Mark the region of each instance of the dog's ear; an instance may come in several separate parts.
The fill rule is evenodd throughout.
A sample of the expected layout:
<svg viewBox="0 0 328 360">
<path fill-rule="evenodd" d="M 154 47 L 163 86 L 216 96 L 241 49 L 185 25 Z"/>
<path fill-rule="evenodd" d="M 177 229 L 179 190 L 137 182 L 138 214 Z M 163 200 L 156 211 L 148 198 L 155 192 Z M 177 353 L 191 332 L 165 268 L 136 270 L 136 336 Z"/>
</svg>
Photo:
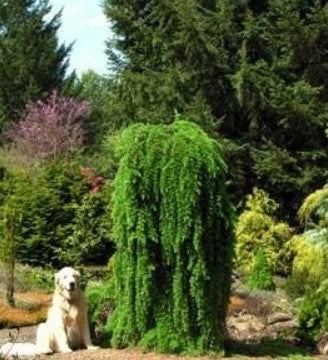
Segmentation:
<svg viewBox="0 0 328 360">
<path fill-rule="evenodd" d="M 75 270 L 74 269 L 74 274 L 76 278 L 78 285 L 80 285 L 80 281 L 81 275 L 79 271 Z"/>
<path fill-rule="evenodd" d="M 55 288 L 57 289 L 59 285 L 59 273 L 57 273 L 59 272 L 55 273 Z"/>
</svg>

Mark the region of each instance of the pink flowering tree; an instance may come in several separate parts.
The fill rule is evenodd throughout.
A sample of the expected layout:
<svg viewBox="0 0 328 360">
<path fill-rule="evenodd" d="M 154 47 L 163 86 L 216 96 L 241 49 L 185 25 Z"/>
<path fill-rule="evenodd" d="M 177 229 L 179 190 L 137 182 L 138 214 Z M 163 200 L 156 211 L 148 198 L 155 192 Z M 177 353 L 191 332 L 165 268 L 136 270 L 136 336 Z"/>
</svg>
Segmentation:
<svg viewBox="0 0 328 360">
<path fill-rule="evenodd" d="M 31 161 L 50 159 L 56 160 L 60 157 L 69 153 L 74 149 L 82 145 L 83 141 L 83 121 L 89 106 L 89 102 L 85 101 L 79 101 L 69 98 L 59 96 L 57 92 L 53 92 L 51 96 L 45 101 L 40 100 L 34 103 L 29 103 L 26 107 L 24 116 L 20 121 L 7 131 L 7 137 L 18 152 Z"/>
</svg>

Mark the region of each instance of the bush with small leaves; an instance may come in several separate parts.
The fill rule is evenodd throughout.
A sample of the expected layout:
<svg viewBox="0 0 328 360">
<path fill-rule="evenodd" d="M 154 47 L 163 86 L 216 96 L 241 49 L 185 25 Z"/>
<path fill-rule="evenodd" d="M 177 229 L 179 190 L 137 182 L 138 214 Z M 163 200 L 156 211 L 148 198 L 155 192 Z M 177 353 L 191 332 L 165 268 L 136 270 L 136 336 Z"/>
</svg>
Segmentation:
<svg viewBox="0 0 328 360">
<path fill-rule="evenodd" d="M 314 290 L 308 292 L 303 300 L 300 305 L 298 311 L 298 321 L 297 336 L 306 341 L 313 344 L 319 339 L 321 335 L 328 331 L 328 282 L 326 279 L 321 285 L 318 289 Z"/>
<path fill-rule="evenodd" d="M 274 273 L 288 274 L 291 270 L 292 258 L 289 243 L 291 235 L 291 230 L 287 223 L 278 222 L 274 217 L 275 212 L 278 208 L 278 204 L 274 200 L 270 199 L 267 193 L 262 190 L 255 188 L 252 194 L 247 197 L 246 208 L 240 215 L 238 219 L 235 232 L 237 241 L 236 246 L 236 266 L 247 273 L 253 268 L 256 251 L 260 248 L 265 248 L 268 261 Z"/>
</svg>

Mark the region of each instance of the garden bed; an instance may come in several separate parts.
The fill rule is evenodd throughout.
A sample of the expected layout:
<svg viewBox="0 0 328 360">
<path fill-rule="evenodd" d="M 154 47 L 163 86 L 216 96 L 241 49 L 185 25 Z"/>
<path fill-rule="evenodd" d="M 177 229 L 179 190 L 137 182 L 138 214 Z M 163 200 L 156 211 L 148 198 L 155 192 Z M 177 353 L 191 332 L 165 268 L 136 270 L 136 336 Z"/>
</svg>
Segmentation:
<svg viewBox="0 0 328 360">
<path fill-rule="evenodd" d="M 47 294 L 34 292 L 27 292 L 25 293 L 16 293 L 15 295 L 16 307 L 14 308 L 10 307 L 5 303 L 3 294 L 1 294 L 0 299 L 0 328 L 9 328 L 25 326 L 33 324 L 38 324 L 46 319 L 47 312 L 51 299 L 51 294 Z"/>
</svg>

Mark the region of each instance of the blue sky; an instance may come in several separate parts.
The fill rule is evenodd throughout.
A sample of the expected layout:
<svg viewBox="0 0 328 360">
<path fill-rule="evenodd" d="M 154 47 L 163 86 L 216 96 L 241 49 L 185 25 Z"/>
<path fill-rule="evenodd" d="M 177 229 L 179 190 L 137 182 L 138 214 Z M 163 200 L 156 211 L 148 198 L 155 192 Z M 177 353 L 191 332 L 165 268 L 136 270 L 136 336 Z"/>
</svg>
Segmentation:
<svg viewBox="0 0 328 360">
<path fill-rule="evenodd" d="M 62 24 L 58 34 L 60 42 L 68 44 L 75 41 L 75 44 L 70 57 L 70 70 L 76 69 L 78 75 L 89 69 L 92 69 L 101 74 L 107 73 L 106 68 L 105 41 L 109 35 L 109 27 L 101 8 L 102 0 L 49 0 L 53 7 L 53 11 L 57 11 L 63 7 Z"/>
</svg>

